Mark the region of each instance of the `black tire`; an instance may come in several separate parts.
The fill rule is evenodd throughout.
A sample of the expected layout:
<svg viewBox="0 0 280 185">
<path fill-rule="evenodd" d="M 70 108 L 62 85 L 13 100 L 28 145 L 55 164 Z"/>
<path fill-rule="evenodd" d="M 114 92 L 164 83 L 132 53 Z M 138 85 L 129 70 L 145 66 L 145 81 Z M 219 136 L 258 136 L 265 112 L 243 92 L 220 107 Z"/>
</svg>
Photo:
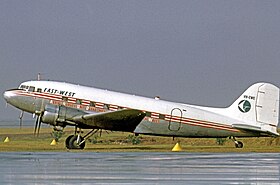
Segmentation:
<svg viewBox="0 0 280 185">
<path fill-rule="evenodd" d="M 239 141 L 238 140 L 236 144 L 235 142 L 235 147 L 238 148 L 243 148 L 243 143 Z"/>
<path fill-rule="evenodd" d="M 82 149 L 80 150 L 84 149 L 85 145 L 85 144 L 84 138 L 80 136 L 79 139 L 79 141 L 77 141 L 78 137 L 77 135 L 75 136 L 74 136 L 69 139 L 69 149 Z M 84 141 L 82 144 L 78 144 L 80 143 L 83 142 L 81 141 Z"/>
<path fill-rule="evenodd" d="M 65 144 L 67 149 L 71 149 L 70 146 L 70 141 L 73 136 L 74 138 L 74 135 L 69 135 L 71 136 L 68 136 L 65 142 Z"/>
</svg>

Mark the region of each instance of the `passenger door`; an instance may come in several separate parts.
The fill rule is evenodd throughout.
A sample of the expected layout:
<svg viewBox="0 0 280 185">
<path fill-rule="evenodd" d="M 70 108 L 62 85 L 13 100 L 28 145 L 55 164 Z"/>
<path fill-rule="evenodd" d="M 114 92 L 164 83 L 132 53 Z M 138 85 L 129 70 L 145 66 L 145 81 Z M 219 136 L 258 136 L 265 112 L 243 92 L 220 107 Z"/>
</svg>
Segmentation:
<svg viewBox="0 0 280 185">
<path fill-rule="evenodd" d="M 168 128 L 171 131 L 179 131 L 181 127 L 182 115 L 182 110 L 178 108 L 173 108 L 171 111 Z"/>
</svg>

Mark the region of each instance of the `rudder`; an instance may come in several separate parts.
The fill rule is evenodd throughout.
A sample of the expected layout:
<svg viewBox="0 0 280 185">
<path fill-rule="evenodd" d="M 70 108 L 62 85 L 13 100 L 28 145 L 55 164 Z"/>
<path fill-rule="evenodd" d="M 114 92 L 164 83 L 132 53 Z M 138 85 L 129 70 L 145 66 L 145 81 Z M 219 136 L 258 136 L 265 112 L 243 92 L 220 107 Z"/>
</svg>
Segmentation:
<svg viewBox="0 0 280 185">
<path fill-rule="evenodd" d="M 227 109 L 227 113 L 232 117 L 236 119 L 240 120 L 245 124 L 249 126 L 257 127 L 261 128 L 262 131 L 266 131 L 275 134 L 277 133 L 277 128 L 279 117 L 279 88 L 271 84 L 267 83 L 258 83 L 251 86 Z"/>
<path fill-rule="evenodd" d="M 278 88 L 275 86 L 274 85 L 265 83 L 259 87 L 256 103 L 256 118 L 258 122 L 271 125 L 276 126 L 278 125 L 279 115 L 279 88 Z"/>
</svg>

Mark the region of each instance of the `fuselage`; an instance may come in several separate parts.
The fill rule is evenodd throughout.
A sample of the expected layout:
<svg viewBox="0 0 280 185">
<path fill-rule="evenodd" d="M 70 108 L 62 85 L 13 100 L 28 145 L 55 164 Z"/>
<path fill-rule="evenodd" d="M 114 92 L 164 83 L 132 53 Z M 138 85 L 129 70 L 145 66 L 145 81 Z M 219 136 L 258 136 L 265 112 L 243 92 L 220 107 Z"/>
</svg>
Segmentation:
<svg viewBox="0 0 280 185">
<path fill-rule="evenodd" d="M 133 109 L 140 110 L 146 113 L 145 117 L 139 124 L 133 132 L 139 134 L 158 135 L 180 137 L 220 137 L 237 136 L 241 137 L 252 136 L 258 136 L 258 134 L 243 132 L 232 127 L 232 124 L 243 124 L 242 120 L 235 119 L 224 114 L 216 108 L 203 107 L 173 102 L 157 99 L 138 96 L 90 87 L 62 82 L 46 81 L 28 81 L 22 83 L 18 89 L 9 90 L 4 93 L 4 96 L 7 102 L 20 109 L 34 114 L 39 110 L 38 107 L 42 107 L 48 104 L 58 105 L 95 113 L 111 111 L 116 111 L 122 109 Z"/>
</svg>

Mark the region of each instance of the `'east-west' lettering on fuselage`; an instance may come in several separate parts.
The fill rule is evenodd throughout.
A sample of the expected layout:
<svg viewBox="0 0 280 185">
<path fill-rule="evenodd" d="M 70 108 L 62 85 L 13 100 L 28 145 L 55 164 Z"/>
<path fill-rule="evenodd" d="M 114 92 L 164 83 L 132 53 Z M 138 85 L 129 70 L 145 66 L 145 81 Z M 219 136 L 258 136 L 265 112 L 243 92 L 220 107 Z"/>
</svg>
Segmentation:
<svg viewBox="0 0 280 185">
<path fill-rule="evenodd" d="M 56 89 L 46 88 L 45 87 L 44 92 L 52 94 L 58 94 L 64 96 L 73 97 L 76 93 L 68 91 L 58 90 Z"/>
</svg>

